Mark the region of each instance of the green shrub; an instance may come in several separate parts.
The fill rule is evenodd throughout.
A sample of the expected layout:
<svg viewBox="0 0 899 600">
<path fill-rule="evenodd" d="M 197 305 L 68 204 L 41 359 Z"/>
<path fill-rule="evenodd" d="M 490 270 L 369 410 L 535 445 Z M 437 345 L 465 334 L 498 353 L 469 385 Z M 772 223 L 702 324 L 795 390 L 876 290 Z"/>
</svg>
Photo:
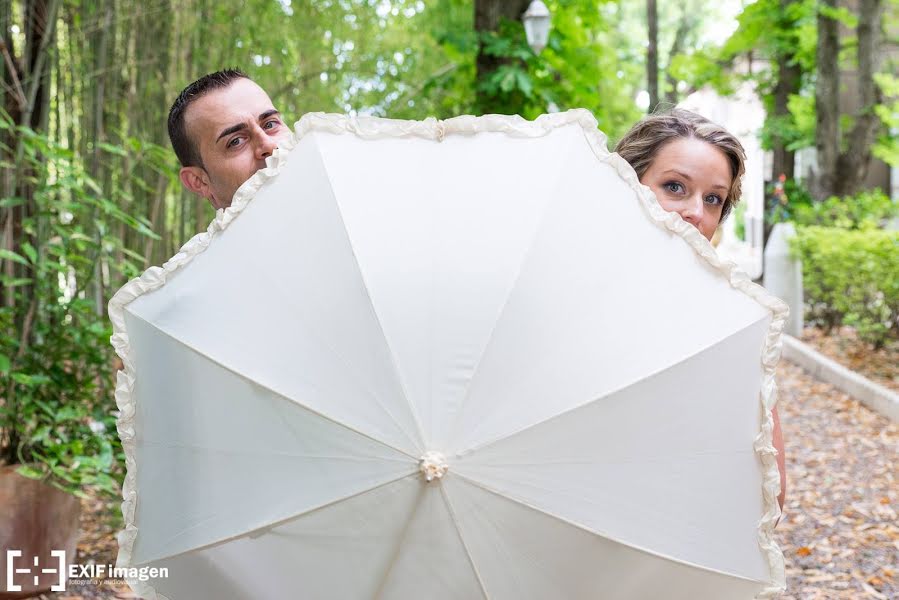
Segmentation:
<svg viewBox="0 0 899 600">
<path fill-rule="evenodd" d="M 889 339 L 899 337 L 899 232 L 871 228 L 859 229 L 847 229 L 832 227 L 807 226 L 797 228 L 797 236 L 791 240 L 791 249 L 802 262 L 804 291 L 807 321 L 829 330 L 844 323 L 857 329 L 860 338 L 879 348 Z"/>
<path fill-rule="evenodd" d="M 855 195 L 841 198 L 832 197 L 825 201 L 808 204 L 801 204 L 795 207 L 790 219 L 798 225 L 814 225 L 847 229 L 862 229 L 883 227 L 890 219 L 899 217 L 899 204 L 892 200 L 879 189 L 863 191 Z"/>
<path fill-rule="evenodd" d="M 15 172 L 19 188 L 27 191 L 21 197 L 0 197 L 0 207 L 23 207 L 22 232 L 15 249 L 0 249 L 4 269 L 0 273 L 0 286 L 13 302 L 0 306 L 0 463 L 18 464 L 18 472 L 80 496 L 86 486 L 111 494 L 117 494 L 124 460 L 116 426 L 116 407 L 113 397 L 116 361 L 110 342 L 111 326 L 103 310 L 111 282 L 136 275 L 144 259 L 124 246 L 122 231 L 135 230 L 138 241 L 153 235 L 148 222 L 119 208 L 88 173 L 83 160 L 51 139 L 14 123 L 0 111 L 0 128 L 14 132 L 20 140 L 22 159 Z M 104 144 L 104 150 L 125 153 L 126 149 Z M 6 267 L 15 268 L 11 277 Z"/>
</svg>

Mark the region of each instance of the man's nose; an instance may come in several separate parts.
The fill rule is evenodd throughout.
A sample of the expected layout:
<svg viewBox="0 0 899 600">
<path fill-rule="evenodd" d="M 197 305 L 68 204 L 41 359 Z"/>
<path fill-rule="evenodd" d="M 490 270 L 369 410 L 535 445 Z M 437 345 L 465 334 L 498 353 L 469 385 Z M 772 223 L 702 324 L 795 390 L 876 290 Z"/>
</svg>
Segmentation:
<svg viewBox="0 0 899 600">
<path fill-rule="evenodd" d="M 256 133 L 257 140 L 255 146 L 256 155 L 257 159 L 262 160 L 271 155 L 274 149 L 277 147 L 278 143 L 277 139 L 270 135 L 259 127 Z"/>
</svg>

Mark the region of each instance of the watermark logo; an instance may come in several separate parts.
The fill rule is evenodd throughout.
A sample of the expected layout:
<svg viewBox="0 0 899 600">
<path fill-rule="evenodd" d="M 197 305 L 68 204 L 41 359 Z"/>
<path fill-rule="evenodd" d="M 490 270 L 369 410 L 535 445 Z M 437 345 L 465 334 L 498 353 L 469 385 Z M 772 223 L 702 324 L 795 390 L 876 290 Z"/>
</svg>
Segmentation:
<svg viewBox="0 0 899 600">
<path fill-rule="evenodd" d="M 6 592 L 22 592 L 22 586 L 14 581 L 22 581 L 21 575 L 32 575 L 35 588 L 39 585 L 42 576 L 54 574 L 57 578 L 56 582 L 50 587 L 50 591 L 66 591 L 66 580 L 71 585 L 82 585 L 91 581 L 106 583 L 124 584 L 126 580 L 138 580 L 144 582 L 154 578 L 168 578 L 168 567 L 116 567 L 110 564 L 90 564 L 66 563 L 66 552 L 62 550 L 51 550 L 51 556 L 56 564 L 48 566 L 41 566 L 39 557 L 35 556 L 31 562 L 24 558 L 21 550 L 10 549 L 6 554 Z"/>
<path fill-rule="evenodd" d="M 6 591 L 13 592 L 18 592 L 22 591 L 21 585 L 14 584 L 14 575 L 29 574 L 33 575 L 34 585 L 38 586 L 41 575 L 56 574 L 58 578 L 57 582 L 51 586 L 50 591 L 65 591 L 66 565 L 66 554 L 64 550 L 51 550 L 51 557 L 56 559 L 56 568 L 41 567 L 39 557 L 33 557 L 33 565 L 28 567 L 20 566 L 27 561 L 15 561 L 22 556 L 22 550 L 7 550 L 6 561 Z"/>
</svg>

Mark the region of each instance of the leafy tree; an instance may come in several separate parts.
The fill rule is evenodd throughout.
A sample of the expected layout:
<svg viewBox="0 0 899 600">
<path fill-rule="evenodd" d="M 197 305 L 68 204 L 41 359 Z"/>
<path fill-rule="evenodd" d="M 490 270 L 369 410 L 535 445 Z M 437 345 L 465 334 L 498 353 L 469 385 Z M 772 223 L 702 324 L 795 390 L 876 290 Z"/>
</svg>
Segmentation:
<svg viewBox="0 0 899 600">
<path fill-rule="evenodd" d="M 519 12 L 513 19 L 518 7 L 500 15 L 491 29 L 474 30 L 473 14 L 466 17 L 459 0 L 444 0 L 436 4 L 449 19 L 437 19 L 432 28 L 432 37 L 440 42 L 445 58 L 421 87 L 416 104 L 444 109 L 435 111 L 435 116 L 442 117 L 463 113 L 504 112 L 532 118 L 551 109 L 587 108 L 596 115 L 602 129 L 612 137 L 620 136 L 640 115 L 634 99 L 639 89 L 642 69 L 642 48 L 639 39 L 626 34 L 620 26 L 622 17 L 619 3 L 609 0 L 598 3 L 581 0 L 551 0 L 546 3 L 552 15 L 552 27 L 547 47 L 538 56 L 528 47 Z M 398 114 L 418 118 L 424 115 L 401 109 Z M 480 72 L 476 66 L 479 54 L 483 58 Z"/>
<path fill-rule="evenodd" d="M 896 65 L 880 60 L 884 54 L 882 29 L 893 27 L 899 5 L 895 0 L 867 0 L 854 7 L 838 6 L 837 0 L 758 0 L 745 8 L 739 19 L 740 27 L 721 47 L 676 58 L 673 68 L 678 76 L 696 86 L 710 84 L 726 95 L 744 80 L 754 82 L 766 108 L 766 120 L 763 132 L 763 145 L 773 151 L 775 177 L 781 174 L 792 180 L 794 165 L 794 151 L 816 145 L 818 152 L 818 171 L 815 184 L 816 198 L 852 194 L 860 189 L 873 155 L 896 165 L 896 141 L 887 128 L 897 124 L 897 87 L 891 73 Z M 840 103 L 841 78 L 857 90 L 860 105 L 858 111 L 848 111 Z"/>
<path fill-rule="evenodd" d="M 763 145 L 773 151 L 773 173 L 792 179 L 794 174 L 794 153 L 798 149 L 812 144 L 814 139 L 814 121 L 806 117 L 808 107 L 813 107 L 812 80 L 815 67 L 815 0 L 757 0 L 745 8 L 738 18 L 739 26 L 722 46 L 674 58 L 672 69 L 676 76 L 690 82 L 695 87 L 710 84 L 723 94 L 731 94 L 739 84 L 748 81 L 753 82 L 766 110 L 766 119 L 762 133 Z"/>
</svg>

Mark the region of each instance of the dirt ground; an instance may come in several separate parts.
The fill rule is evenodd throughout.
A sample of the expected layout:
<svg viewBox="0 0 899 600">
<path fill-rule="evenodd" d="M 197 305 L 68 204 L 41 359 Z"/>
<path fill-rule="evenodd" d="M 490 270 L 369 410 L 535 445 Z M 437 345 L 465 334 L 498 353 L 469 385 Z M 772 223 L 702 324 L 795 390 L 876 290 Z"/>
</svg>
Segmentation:
<svg viewBox="0 0 899 600">
<path fill-rule="evenodd" d="M 803 330 L 802 340 L 820 352 L 872 381 L 899 393 L 899 340 L 890 340 L 882 348 L 875 350 L 868 344 L 858 339 L 855 330 L 850 327 L 844 327 L 826 334 L 820 328 L 808 327 Z"/>
<path fill-rule="evenodd" d="M 812 379 L 800 367 L 782 362 L 779 368 L 780 412 L 785 441 L 787 469 L 787 498 L 783 517 L 776 530 L 786 560 L 788 591 L 782 600 L 855 599 L 874 598 L 883 600 L 899 598 L 899 522 L 897 518 L 899 503 L 899 427 L 831 386 Z"/>
</svg>

